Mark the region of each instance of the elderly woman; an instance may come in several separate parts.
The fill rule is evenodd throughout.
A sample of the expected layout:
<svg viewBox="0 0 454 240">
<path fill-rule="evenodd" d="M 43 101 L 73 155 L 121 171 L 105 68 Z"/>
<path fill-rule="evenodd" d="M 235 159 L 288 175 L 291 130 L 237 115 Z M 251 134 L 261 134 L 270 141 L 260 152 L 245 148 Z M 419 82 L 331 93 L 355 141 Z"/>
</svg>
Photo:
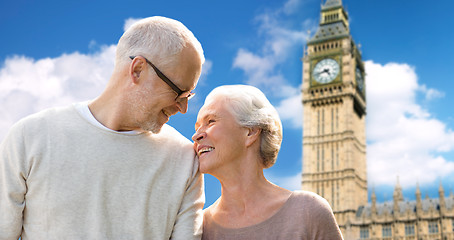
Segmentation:
<svg viewBox="0 0 454 240">
<path fill-rule="evenodd" d="M 271 167 L 275 162 L 279 151 L 282 138 L 282 124 L 275 109 L 260 90 L 252 86 L 238 85 L 218 87 L 211 92 L 199 112 L 195 126 L 196 132 L 193 136 L 195 150 L 198 154 L 200 163 L 199 168 L 201 172 L 211 174 L 220 181 L 222 188 L 222 195 L 216 202 L 204 211 L 203 239 L 286 239 L 343 239 L 328 202 L 316 194 L 305 191 L 289 191 L 270 182 L 264 177 L 263 169 Z"/>
</svg>

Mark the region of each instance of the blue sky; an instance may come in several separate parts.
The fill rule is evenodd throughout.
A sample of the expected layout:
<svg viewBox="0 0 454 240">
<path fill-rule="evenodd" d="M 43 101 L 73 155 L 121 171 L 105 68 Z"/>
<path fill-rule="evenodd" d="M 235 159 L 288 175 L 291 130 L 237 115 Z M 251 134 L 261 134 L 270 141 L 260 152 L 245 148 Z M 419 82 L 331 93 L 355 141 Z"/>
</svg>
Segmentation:
<svg viewBox="0 0 454 240">
<path fill-rule="evenodd" d="M 170 123 L 188 138 L 192 136 L 197 113 L 209 91 L 221 84 L 251 84 L 260 88 L 279 111 L 284 125 L 284 140 L 276 165 L 266 171 L 266 176 L 272 181 L 291 190 L 299 189 L 302 162 L 302 110 L 300 92 L 303 48 L 308 37 L 315 32 L 319 22 L 321 0 L 291 0 L 171 1 L 33 1 L 17 0 L 0 2 L 0 99 L 0 141 L 14 122 L 25 116 L 48 107 L 65 105 L 95 98 L 103 89 L 112 71 L 115 46 L 125 27 L 135 19 L 156 15 L 174 18 L 181 21 L 192 30 L 203 46 L 207 62 L 187 114 L 174 116 Z M 436 197 L 440 181 L 448 193 L 454 189 L 454 114 L 451 110 L 454 100 L 454 46 L 454 20 L 451 16 L 454 2 L 447 0 L 434 1 L 344 0 L 343 3 L 350 17 L 351 33 L 356 43 L 361 44 L 363 58 L 366 62 L 368 167 L 369 189 L 374 188 L 379 201 L 391 200 L 393 188 L 398 177 L 406 199 L 414 199 L 414 189 L 418 182 L 424 195 Z M 206 188 L 207 206 L 220 196 L 220 184 L 212 177 L 206 175 Z"/>
</svg>

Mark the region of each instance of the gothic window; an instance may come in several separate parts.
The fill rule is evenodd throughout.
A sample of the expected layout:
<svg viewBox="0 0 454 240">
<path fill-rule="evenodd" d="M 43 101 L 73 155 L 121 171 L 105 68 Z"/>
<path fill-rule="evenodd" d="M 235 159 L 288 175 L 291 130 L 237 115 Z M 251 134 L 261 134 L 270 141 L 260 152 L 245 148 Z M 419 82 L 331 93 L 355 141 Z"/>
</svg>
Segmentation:
<svg viewBox="0 0 454 240">
<path fill-rule="evenodd" d="M 325 163 L 325 153 L 323 145 L 322 148 L 322 155 L 321 158 L 322 164 L 321 168 L 322 166 L 322 171 L 325 171 L 325 165 L 324 167 Z"/>
<path fill-rule="evenodd" d="M 369 239 L 369 228 L 366 226 L 361 226 L 360 229 L 360 239 Z"/>
<path fill-rule="evenodd" d="M 332 208 L 335 208 L 335 204 L 334 191 L 334 183 L 331 187 L 331 196 L 332 194 L 331 198 L 331 202 Z"/>
<path fill-rule="evenodd" d="M 385 224 L 387 225 L 383 225 L 382 228 L 382 237 L 385 238 L 391 238 L 392 236 L 392 229 L 390 224 Z"/>
<path fill-rule="evenodd" d="M 331 108 L 331 132 L 334 133 L 334 110 L 335 109 Z"/>
<path fill-rule="evenodd" d="M 331 170 L 334 171 L 334 146 L 332 146 L 331 153 Z"/>
<path fill-rule="evenodd" d="M 430 221 L 428 225 L 429 234 L 438 234 L 439 230 L 438 229 L 438 222 L 436 221 Z"/>
<path fill-rule="evenodd" d="M 322 113 L 322 125 L 321 123 L 322 130 L 322 134 L 325 134 L 324 128 L 325 122 L 325 112 L 323 108 Z"/>
<path fill-rule="evenodd" d="M 412 223 L 406 223 L 405 226 L 405 236 L 414 236 L 415 234 L 415 225 Z"/>
</svg>

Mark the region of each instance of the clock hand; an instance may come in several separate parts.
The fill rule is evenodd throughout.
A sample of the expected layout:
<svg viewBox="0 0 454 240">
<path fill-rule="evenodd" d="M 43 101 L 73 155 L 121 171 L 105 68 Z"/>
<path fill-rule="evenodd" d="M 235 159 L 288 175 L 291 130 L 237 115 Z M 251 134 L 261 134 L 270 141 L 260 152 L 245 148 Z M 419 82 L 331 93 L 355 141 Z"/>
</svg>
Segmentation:
<svg viewBox="0 0 454 240">
<path fill-rule="evenodd" d="M 325 69 L 322 71 L 320 71 L 316 73 L 315 74 L 319 75 L 327 71 L 325 71 L 327 69 Z"/>
<path fill-rule="evenodd" d="M 318 72 L 315 74 L 319 75 L 326 72 L 327 73 L 329 74 L 329 69 L 323 69 L 323 71 Z"/>
<path fill-rule="evenodd" d="M 329 69 L 324 69 L 324 73 L 325 72 L 330 76 L 331 75 Z"/>
</svg>

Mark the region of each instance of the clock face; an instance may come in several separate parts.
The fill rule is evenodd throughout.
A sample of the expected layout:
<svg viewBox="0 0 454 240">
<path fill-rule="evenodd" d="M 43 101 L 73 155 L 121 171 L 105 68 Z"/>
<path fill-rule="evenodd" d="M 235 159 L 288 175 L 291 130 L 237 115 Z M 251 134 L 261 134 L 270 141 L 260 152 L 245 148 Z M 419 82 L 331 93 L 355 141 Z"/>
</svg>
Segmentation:
<svg viewBox="0 0 454 240">
<path fill-rule="evenodd" d="M 326 58 L 318 62 L 315 66 L 312 73 L 313 78 L 318 82 L 324 84 L 324 83 L 328 83 L 334 80 L 338 75 L 340 70 L 339 65 L 335 60 L 330 58 Z"/>
<path fill-rule="evenodd" d="M 360 69 L 358 68 L 356 68 L 356 79 L 357 85 L 360 91 L 363 91 L 364 87 L 364 81 L 363 76 Z"/>
</svg>

